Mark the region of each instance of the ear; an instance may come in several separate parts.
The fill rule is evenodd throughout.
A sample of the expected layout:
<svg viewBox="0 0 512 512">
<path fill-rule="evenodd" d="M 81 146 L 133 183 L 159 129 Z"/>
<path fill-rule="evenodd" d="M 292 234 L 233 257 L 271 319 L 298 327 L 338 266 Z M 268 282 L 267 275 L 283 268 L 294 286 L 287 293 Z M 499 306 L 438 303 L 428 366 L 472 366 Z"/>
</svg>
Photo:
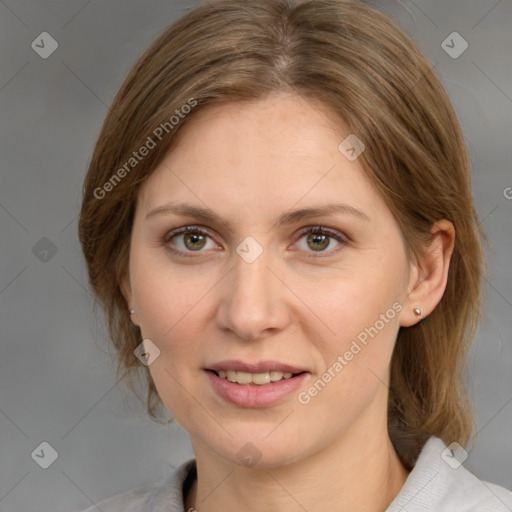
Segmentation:
<svg viewBox="0 0 512 512">
<path fill-rule="evenodd" d="M 127 306 L 126 306 L 129 310 L 134 308 L 132 300 L 132 293 L 130 279 L 127 272 L 121 280 L 120 285 L 121 291 L 126 301 Z M 136 312 L 130 315 L 132 321 L 135 325 L 139 325 Z"/>
<path fill-rule="evenodd" d="M 408 295 L 404 305 L 404 309 L 400 319 L 400 325 L 406 327 L 413 325 L 430 314 L 441 300 L 446 287 L 450 262 L 455 240 L 455 230 L 453 224 L 449 221 L 444 219 L 434 223 L 431 230 L 431 240 L 420 259 L 411 266 L 411 270 Z M 416 315 L 413 311 L 417 308 L 421 311 L 421 315 Z"/>
</svg>

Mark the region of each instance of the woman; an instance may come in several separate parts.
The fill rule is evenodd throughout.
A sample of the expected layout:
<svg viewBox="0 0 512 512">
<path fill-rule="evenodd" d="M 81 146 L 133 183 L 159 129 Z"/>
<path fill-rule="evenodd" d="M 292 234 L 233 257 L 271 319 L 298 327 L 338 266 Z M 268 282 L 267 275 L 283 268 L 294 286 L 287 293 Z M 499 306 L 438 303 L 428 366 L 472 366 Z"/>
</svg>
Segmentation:
<svg viewBox="0 0 512 512">
<path fill-rule="evenodd" d="M 512 492 L 480 480 L 461 465 L 474 432 L 473 418 L 462 381 L 466 352 L 477 322 L 483 257 L 471 195 L 470 170 L 464 140 L 450 101 L 429 63 L 408 37 L 380 12 L 352 0 L 279 0 L 249 1 L 219 0 L 201 5 L 170 27 L 138 61 L 120 90 L 105 121 L 86 177 L 79 230 L 92 287 L 107 316 L 111 337 L 119 355 L 119 371 L 133 387 L 139 375 L 146 381 L 148 412 L 157 419 L 162 404 L 190 435 L 195 458 L 182 465 L 168 480 L 119 495 L 96 505 L 103 511 L 337 510 L 354 511 L 512 511 Z"/>
</svg>

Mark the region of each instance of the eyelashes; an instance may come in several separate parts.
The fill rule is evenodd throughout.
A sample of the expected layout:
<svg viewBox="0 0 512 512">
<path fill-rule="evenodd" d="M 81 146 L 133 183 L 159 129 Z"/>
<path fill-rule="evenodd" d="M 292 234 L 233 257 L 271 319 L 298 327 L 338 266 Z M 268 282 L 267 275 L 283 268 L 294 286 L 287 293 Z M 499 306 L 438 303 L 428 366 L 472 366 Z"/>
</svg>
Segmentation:
<svg viewBox="0 0 512 512">
<path fill-rule="evenodd" d="M 337 231 L 321 226 L 316 226 L 312 227 L 306 228 L 299 232 L 299 236 L 295 244 L 296 244 L 307 235 L 305 247 L 308 247 L 308 242 L 320 243 L 319 251 L 303 249 L 306 252 L 311 252 L 313 257 L 319 257 L 314 255 L 317 253 L 331 255 L 340 249 L 330 248 L 332 239 L 337 242 L 339 248 L 347 244 L 347 238 Z M 324 251 L 323 249 L 330 249 Z"/>
<path fill-rule="evenodd" d="M 189 240 L 195 240 L 199 239 L 201 241 L 208 239 L 213 240 L 208 231 L 198 226 L 187 226 L 170 231 L 165 235 L 164 240 L 164 244 L 167 248 L 169 250 L 174 253 L 181 254 L 185 253 L 184 256 L 189 256 L 187 252 L 193 253 L 196 252 L 205 252 L 201 250 L 197 251 L 187 251 L 185 246 L 185 249 L 176 249 L 170 242 L 175 238 L 182 236 L 182 237 L 190 235 Z M 199 249 L 201 249 L 205 246 L 198 246 Z"/>
<path fill-rule="evenodd" d="M 208 230 L 200 226 L 192 225 L 175 229 L 167 232 L 161 240 L 161 244 L 170 252 L 177 255 L 185 257 L 197 257 L 211 249 L 218 250 L 218 244 L 216 243 Z M 297 235 L 293 244 L 295 246 L 305 238 L 305 242 L 300 249 L 295 248 L 292 250 L 308 253 L 308 257 L 324 257 L 333 255 L 345 246 L 349 245 L 350 240 L 346 235 L 338 231 L 322 226 L 310 226 L 302 229 Z M 333 241 L 338 244 L 332 249 Z M 310 243 L 315 246 L 317 250 L 311 248 Z M 178 245 L 173 241 L 178 240 Z"/>
</svg>

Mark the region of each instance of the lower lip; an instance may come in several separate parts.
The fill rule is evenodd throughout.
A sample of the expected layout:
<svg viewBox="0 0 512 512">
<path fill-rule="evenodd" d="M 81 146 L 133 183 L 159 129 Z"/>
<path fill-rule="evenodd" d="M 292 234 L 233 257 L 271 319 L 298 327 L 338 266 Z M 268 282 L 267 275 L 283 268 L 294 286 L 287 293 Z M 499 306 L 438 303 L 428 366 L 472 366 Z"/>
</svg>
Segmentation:
<svg viewBox="0 0 512 512">
<path fill-rule="evenodd" d="M 214 389 L 221 397 L 231 403 L 242 407 L 259 408 L 270 406 L 279 402 L 292 393 L 300 388 L 309 374 L 307 372 L 288 379 L 283 379 L 263 385 L 249 384 L 239 384 L 231 382 L 218 376 L 212 371 L 206 371 L 209 377 Z"/>
</svg>

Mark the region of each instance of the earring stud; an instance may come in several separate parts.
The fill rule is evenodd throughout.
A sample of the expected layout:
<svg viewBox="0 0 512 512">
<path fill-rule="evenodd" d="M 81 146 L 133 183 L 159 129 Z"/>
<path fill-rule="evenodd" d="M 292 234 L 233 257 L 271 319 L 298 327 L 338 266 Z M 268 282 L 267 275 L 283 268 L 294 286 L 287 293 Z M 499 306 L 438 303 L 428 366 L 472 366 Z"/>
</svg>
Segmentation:
<svg viewBox="0 0 512 512">
<path fill-rule="evenodd" d="M 135 313 L 135 309 L 131 309 L 129 310 L 130 314 L 134 314 Z"/>
<path fill-rule="evenodd" d="M 420 309 L 418 308 L 414 308 L 416 309 L 413 309 L 414 314 L 418 316 L 421 316 L 422 313 Z"/>
</svg>

